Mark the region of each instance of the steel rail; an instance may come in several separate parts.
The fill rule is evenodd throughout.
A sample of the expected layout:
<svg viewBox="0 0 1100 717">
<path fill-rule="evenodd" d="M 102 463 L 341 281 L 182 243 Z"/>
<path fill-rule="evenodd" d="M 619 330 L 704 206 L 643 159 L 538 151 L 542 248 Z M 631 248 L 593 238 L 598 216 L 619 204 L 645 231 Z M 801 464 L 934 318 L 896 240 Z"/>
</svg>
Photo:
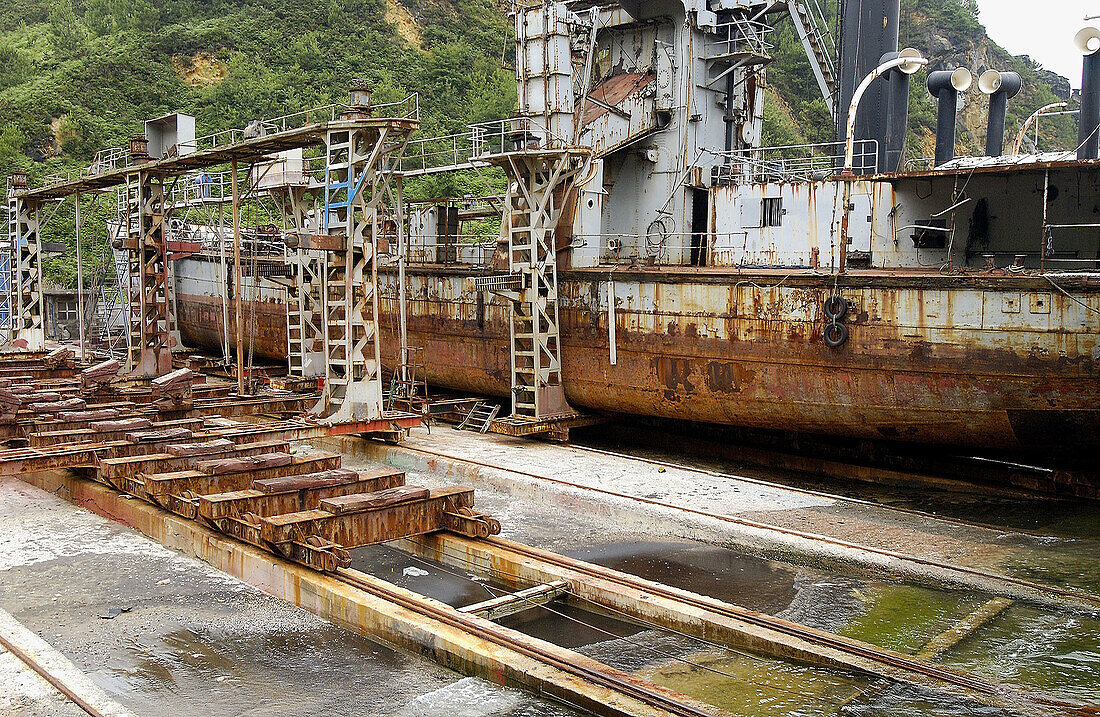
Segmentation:
<svg viewBox="0 0 1100 717">
<path fill-rule="evenodd" d="M 607 673 L 581 665 L 572 664 L 541 648 L 523 643 L 510 635 L 508 630 L 501 628 L 486 620 L 464 615 L 452 609 L 447 609 L 374 585 L 360 577 L 362 573 L 353 569 L 339 568 L 333 574 L 345 583 L 409 610 L 526 656 L 579 678 L 615 691 L 651 706 L 681 717 L 714 717 L 715 713 L 709 712 Z"/>
<path fill-rule="evenodd" d="M 5 637 L 4 635 L 0 635 L 0 644 L 7 650 L 75 704 L 82 710 L 93 717 L 105 717 L 103 713 L 85 700 L 39 662 Z"/>
<path fill-rule="evenodd" d="M 934 665 L 927 662 L 857 644 L 834 635 L 761 613 L 671 588 L 667 586 L 597 566 L 569 557 L 499 538 L 491 537 L 480 541 L 500 550 L 512 552 L 522 556 L 636 590 L 658 595 L 663 598 L 796 637 L 803 640 L 903 670 L 920 674 L 951 684 L 987 694 L 1016 694 L 1038 705 L 1066 710 L 1071 714 L 1093 717 L 1100 714 L 1100 708 L 1036 695 Z"/>
<path fill-rule="evenodd" d="M 869 553 L 915 564 L 967 575 L 993 583 L 1001 583 L 1027 589 L 1037 593 L 1054 595 L 1096 609 L 1100 609 L 1100 596 L 1030 581 L 1024 579 L 963 566 L 950 565 L 942 562 L 872 546 L 865 545 L 827 536 L 728 515 L 712 513 L 689 507 L 550 477 L 418 447 L 404 445 L 401 449 L 490 469 L 506 472 L 576 489 L 588 491 L 743 526 L 778 533 L 811 541 Z"/>
</svg>

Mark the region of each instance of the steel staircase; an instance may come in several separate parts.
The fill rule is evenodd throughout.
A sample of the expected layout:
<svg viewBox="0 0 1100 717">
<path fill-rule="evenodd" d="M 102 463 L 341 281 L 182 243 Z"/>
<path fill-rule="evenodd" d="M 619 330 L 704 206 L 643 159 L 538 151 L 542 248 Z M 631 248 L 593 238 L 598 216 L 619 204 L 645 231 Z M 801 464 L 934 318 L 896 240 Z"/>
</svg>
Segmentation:
<svg viewBox="0 0 1100 717">
<path fill-rule="evenodd" d="M 500 406 L 496 404 L 491 404 L 485 401 L 479 400 L 465 417 L 461 423 L 457 426 L 456 430 L 470 430 L 483 434 L 487 433 L 493 421 L 500 411 Z"/>
<path fill-rule="evenodd" d="M 835 99 L 837 90 L 835 56 L 835 41 L 818 0 L 789 0 L 787 4 L 798 35 L 806 52 L 823 97 L 830 112 L 834 112 Z"/>
</svg>

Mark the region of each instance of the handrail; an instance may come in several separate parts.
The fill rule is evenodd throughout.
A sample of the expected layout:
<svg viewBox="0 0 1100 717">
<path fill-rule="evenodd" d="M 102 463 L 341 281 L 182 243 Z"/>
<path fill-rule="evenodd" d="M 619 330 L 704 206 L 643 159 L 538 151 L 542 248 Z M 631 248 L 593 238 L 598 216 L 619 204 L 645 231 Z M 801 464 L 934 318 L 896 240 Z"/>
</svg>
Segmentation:
<svg viewBox="0 0 1100 717">
<path fill-rule="evenodd" d="M 175 146 L 176 151 L 184 150 L 188 153 L 225 147 L 253 138 L 296 131 L 311 124 L 335 121 L 348 112 L 362 112 L 363 108 L 341 103 L 334 103 L 269 119 L 255 119 L 243 128 L 232 128 L 205 135 Z M 43 183 L 44 187 L 78 180 L 137 165 L 128 147 L 113 147 L 98 151 L 89 166 L 77 168 L 61 174 L 53 174 L 46 177 Z M 397 120 L 412 120 L 419 121 L 420 113 L 419 93 L 413 92 L 400 101 L 373 105 L 369 109 L 373 116 Z"/>
<path fill-rule="evenodd" d="M 722 160 L 718 173 L 719 179 L 739 183 L 759 183 L 767 181 L 808 181 L 817 179 L 822 175 L 832 175 L 841 172 L 845 154 L 845 143 L 840 142 L 785 145 L 712 153 Z M 865 173 L 878 173 L 879 141 L 867 139 L 855 142 L 855 169 Z"/>
</svg>

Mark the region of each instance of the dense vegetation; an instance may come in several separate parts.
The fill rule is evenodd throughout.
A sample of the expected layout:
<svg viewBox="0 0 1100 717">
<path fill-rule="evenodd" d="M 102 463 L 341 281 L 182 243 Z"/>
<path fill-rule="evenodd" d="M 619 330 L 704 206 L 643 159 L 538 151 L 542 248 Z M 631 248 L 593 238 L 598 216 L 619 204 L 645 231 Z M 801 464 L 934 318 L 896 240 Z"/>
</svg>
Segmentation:
<svg viewBox="0 0 1100 717">
<path fill-rule="evenodd" d="M 43 0 L 6 0 L 0 7 L 0 175 L 22 168 L 37 182 L 50 173 L 90 162 L 97 149 L 121 145 L 142 126 L 142 120 L 178 110 L 196 115 L 201 134 L 243 125 L 255 117 L 273 117 L 345 99 L 350 80 L 363 77 L 372 83 L 379 101 L 400 99 L 413 90 L 419 92 L 425 136 L 457 130 L 468 123 L 507 116 L 515 104 L 515 90 L 511 71 L 502 67 L 511 51 L 506 10 L 498 0 L 299 0 Z M 1017 69 L 1025 78 L 1025 92 L 1011 104 L 1009 137 L 1032 109 L 1054 99 L 1058 82 L 1026 58 L 1012 58 L 985 37 L 972 0 L 904 0 L 904 43 L 920 48 L 938 64 Z M 766 138 L 771 144 L 828 140 L 831 123 L 789 22 L 780 22 L 770 78 Z M 918 74 L 913 83 L 911 155 L 921 156 L 934 123 L 934 110 Z M 103 196 L 85 210 L 85 248 L 94 264 L 94 247 L 102 247 L 106 217 L 114 210 L 113 201 Z M 430 181 L 413 190 L 427 197 L 478 190 L 482 178 L 475 176 Z M 44 238 L 72 242 L 72 202 L 68 202 L 48 226 Z M 50 274 L 59 282 L 75 285 L 75 269 L 71 252 L 50 262 Z M 1045 125 L 1047 147 L 1071 142 L 1072 122 Z M 980 146 L 978 107 L 973 108 L 961 139 L 969 149 Z M 835 14 L 835 0 L 826 0 L 826 13 Z"/>
</svg>

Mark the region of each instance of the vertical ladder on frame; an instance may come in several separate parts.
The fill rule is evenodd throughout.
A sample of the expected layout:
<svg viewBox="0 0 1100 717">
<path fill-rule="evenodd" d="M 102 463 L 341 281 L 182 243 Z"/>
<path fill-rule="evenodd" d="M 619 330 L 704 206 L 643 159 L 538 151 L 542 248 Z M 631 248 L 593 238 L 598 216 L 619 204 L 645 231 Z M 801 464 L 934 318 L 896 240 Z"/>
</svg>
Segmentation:
<svg viewBox="0 0 1100 717">
<path fill-rule="evenodd" d="M 555 234 L 563 203 L 587 155 L 584 150 L 563 149 L 559 150 L 523 150 L 505 153 L 498 161 L 510 177 L 503 228 L 508 240 L 510 273 L 508 277 L 489 277 L 486 287 L 510 300 L 512 414 L 502 421 L 518 433 L 542 432 L 547 422 L 577 416 L 566 400 L 562 381 Z"/>
<path fill-rule="evenodd" d="M 41 350 L 45 345 L 45 317 L 41 278 L 41 262 L 38 208 L 29 201 L 13 194 L 9 199 L 9 235 L 11 242 L 11 313 L 12 339 L 24 342 L 28 350 Z"/>
<path fill-rule="evenodd" d="M 290 270 L 291 281 L 286 284 L 287 300 L 287 339 L 288 375 L 294 378 L 314 378 L 324 375 L 324 333 L 321 329 L 323 314 L 323 301 L 320 293 L 325 273 L 325 253 L 306 251 L 299 246 L 285 249 L 284 261 Z M 268 190 L 282 217 L 285 232 L 300 237 L 308 232 L 306 193 L 308 188 L 302 186 L 279 186 Z"/>
<path fill-rule="evenodd" d="M 290 251 L 288 257 L 293 279 L 287 290 L 288 371 L 291 376 L 301 378 L 313 378 L 324 374 L 324 334 L 320 325 L 323 304 L 320 292 L 326 269 L 324 256 L 297 249 Z"/>
<path fill-rule="evenodd" d="M 139 172 L 127 176 L 126 201 L 126 223 L 123 244 L 128 256 L 128 281 L 131 289 L 129 299 L 129 351 L 127 372 L 136 377 L 153 378 L 171 371 L 171 355 L 169 337 L 165 193 L 162 181 L 146 172 Z"/>
<path fill-rule="evenodd" d="M 18 215 L 12 188 L 9 181 L 6 196 L 6 203 L 7 221 L 6 232 L 0 240 L 0 345 L 6 345 L 10 343 L 14 336 L 15 327 L 12 296 L 13 278 L 13 251 L 18 239 Z"/>
</svg>

